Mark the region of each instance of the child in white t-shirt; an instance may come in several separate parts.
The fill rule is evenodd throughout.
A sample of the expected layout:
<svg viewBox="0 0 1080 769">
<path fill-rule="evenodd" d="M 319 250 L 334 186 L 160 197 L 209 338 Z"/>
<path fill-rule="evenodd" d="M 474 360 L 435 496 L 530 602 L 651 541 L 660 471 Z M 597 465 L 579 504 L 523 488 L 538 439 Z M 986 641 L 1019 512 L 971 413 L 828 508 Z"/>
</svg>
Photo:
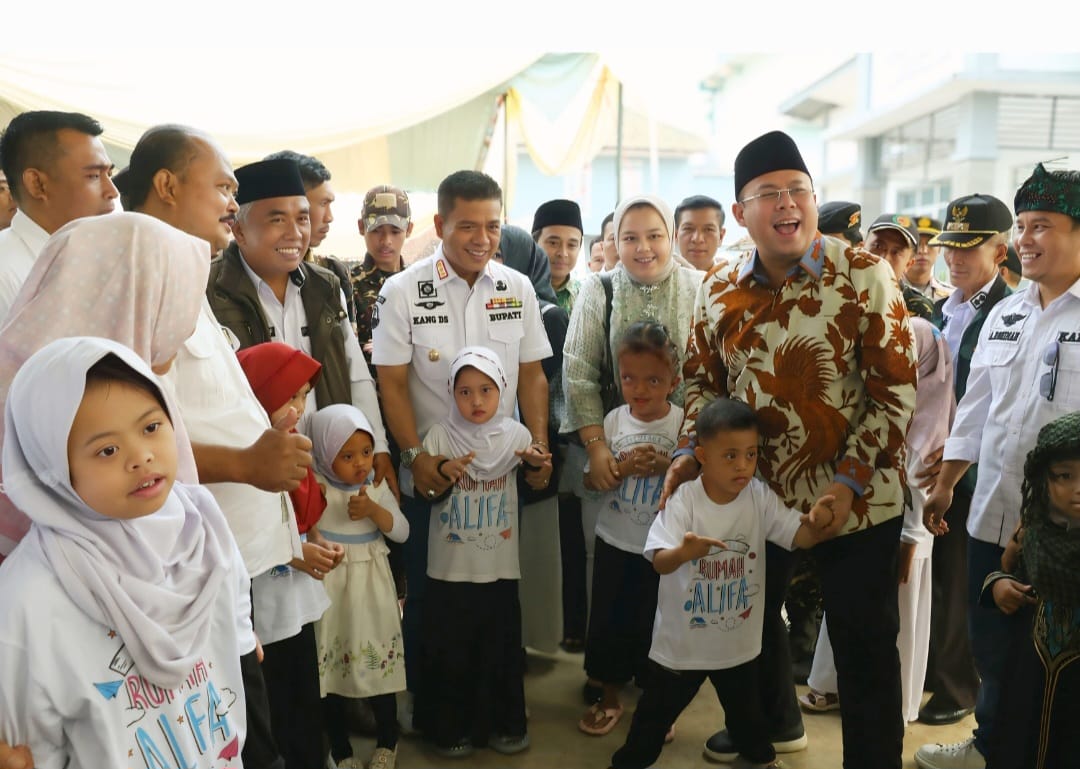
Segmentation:
<svg viewBox="0 0 1080 769">
<path fill-rule="evenodd" d="M 4 493 L 31 519 L 32 526 L 0 571 L 0 740 L 29 746 L 37 767 L 181 766 L 203 769 L 237 765 L 246 734 L 245 695 L 239 658 L 256 647 L 250 621 L 249 581 L 241 556 L 220 508 L 206 488 L 176 483 L 178 453 L 191 448 L 173 430 L 174 409 L 147 363 L 117 342 L 85 337 L 57 339 L 29 358 L 13 379 L 6 403 L 3 454 Z"/>
<path fill-rule="evenodd" d="M 624 404 L 610 411 L 604 419 L 604 436 L 618 464 L 619 487 L 600 496 L 596 528 L 592 597 L 584 663 L 589 686 L 602 687 L 603 696 L 586 711 L 577 724 L 582 733 L 599 736 L 610 733 L 622 716 L 619 691 L 632 677 L 643 687 L 648 670 L 648 654 L 655 612 L 659 576 L 642 554 L 648 533 L 656 517 L 665 474 L 677 442 L 684 411 L 667 400 L 677 385 L 679 353 L 663 324 L 641 320 L 626 328 L 615 350 Z"/>
<path fill-rule="evenodd" d="M 784 548 L 807 548 L 832 535 L 832 496 L 823 496 L 806 516 L 786 507 L 766 484 L 755 477 L 759 439 L 757 416 L 746 404 L 724 398 L 707 404 L 696 420 L 697 443 L 695 456 L 703 468 L 699 478 L 680 487 L 654 521 L 645 544 L 645 554 L 661 577 L 649 659 L 654 663 L 634 716 L 626 743 L 613 755 L 611 765 L 616 769 L 642 769 L 653 764 L 660 754 L 666 733 L 707 677 L 713 685 L 725 713 L 726 726 L 745 766 L 775 767 L 775 756 L 759 696 L 757 661 L 761 651 L 766 539 Z"/>
<path fill-rule="evenodd" d="M 332 762 L 340 769 L 365 766 L 353 753 L 347 726 L 346 698 L 363 698 L 370 704 L 376 725 L 376 747 L 369 765 L 375 769 L 394 769 L 398 732 L 395 693 L 406 689 L 399 606 L 385 539 L 404 543 L 411 530 L 386 482 L 373 483 L 374 436 L 370 422 L 360 410 L 349 404 L 333 404 L 316 411 L 309 423 L 315 476 L 324 492 L 327 504 L 318 525 L 322 539 L 345 550 L 342 562 L 322 579 L 331 604 L 315 625 L 320 688 Z"/>
<path fill-rule="evenodd" d="M 523 461 L 527 481 L 531 470 L 551 465 L 551 455 L 534 447 L 531 433 L 519 422 L 497 414 L 507 383 L 502 363 L 492 349 L 466 346 L 451 364 L 449 386 L 454 401 L 447 421 L 434 424 L 422 441 L 426 452 L 447 457 L 437 469 L 453 483 L 443 497 L 433 500 L 428 537 L 428 561 L 422 639 L 423 688 L 417 695 L 413 722 L 430 737 L 435 751 L 443 757 L 466 757 L 483 744 L 503 754 L 517 753 L 529 747 L 525 718 L 518 549 L 519 529 L 515 472 Z"/>
</svg>

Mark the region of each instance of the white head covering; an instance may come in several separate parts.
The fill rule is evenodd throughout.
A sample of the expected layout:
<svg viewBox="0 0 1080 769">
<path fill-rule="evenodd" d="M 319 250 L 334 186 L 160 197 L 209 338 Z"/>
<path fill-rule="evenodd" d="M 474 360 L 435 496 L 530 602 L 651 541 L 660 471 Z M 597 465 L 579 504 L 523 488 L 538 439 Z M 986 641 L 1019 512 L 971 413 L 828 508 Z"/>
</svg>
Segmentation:
<svg viewBox="0 0 1080 769">
<path fill-rule="evenodd" d="M 152 217 L 135 212 L 77 219 L 56 231 L 45 244 L 0 331 L 0 405 L 7 396 L 8 387 L 16 372 L 32 354 L 53 340 L 73 336 L 94 336 L 114 340 L 135 351 L 145 361 L 156 366 L 170 361 L 195 328 L 207 284 L 210 258 L 209 244 Z M 18 541 L 29 526 L 28 520 L 0 496 L 0 540 Z M 198 483 L 195 461 L 178 410 L 171 411 L 175 431 L 183 438 L 179 451 L 179 478 L 188 483 Z"/>
<path fill-rule="evenodd" d="M 493 380 L 499 390 L 501 400 L 507 386 L 506 376 L 498 355 L 490 349 L 482 346 L 470 346 L 462 349 L 451 364 L 448 385 L 451 397 L 448 436 L 454 458 L 473 452 L 475 457 L 467 467 L 468 474 L 478 480 L 490 480 L 502 477 L 519 464 L 521 460 L 514 454 L 514 436 L 509 428 L 515 421 L 497 413 L 487 423 L 478 424 L 468 421 L 460 412 L 454 399 L 454 388 L 456 376 L 462 368 L 471 367 L 480 371 Z"/>
<path fill-rule="evenodd" d="M 223 514 L 205 488 L 175 485 L 160 511 L 134 520 L 109 519 L 88 507 L 71 485 L 67 453 L 68 435 L 84 394 L 87 370 L 110 352 L 153 383 L 151 368 L 133 352 L 114 342 L 98 338 L 76 337 L 54 341 L 33 355 L 20 369 L 10 387 L 3 417 L 6 428 L 3 445 L 4 490 L 13 503 L 28 514 L 33 524 L 19 548 L 37 548 L 73 601 L 97 621 L 118 632 L 142 676 L 162 688 L 174 688 L 188 676 L 208 644 L 214 606 L 225 577 L 236 578 L 230 567 L 234 545 Z"/>
<path fill-rule="evenodd" d="M 613 217 L 613 222 L 616 242 L 618 246 L 621 221 L 628 210 L 632 207 L 644 204 L 654 208 L 661 217 L 669 237 L 669 260 L 663 272 L 653 283 L 658 283 L 669 277 L 678 266 L 671 247 L 674 242 L 674 219 L 672 211 L 665 201 L 654 195 L 640 194 L 623 199 L 616 208 Z M 621 255 L 619 263 L 621 265 Z"/>
<path fill-rule="evenodd" d="M 913 416 L 907 435 L 908 446 L 926 463 L 928 456 L 944 445 L 944 441 L 948 437 L 956 410 L 956 405 L 953 384 L 953 367 L 951 354 L 943 334 L 928 321 L 918 317 L 909 319 L 914 333 L 918 365 L 916 400 Z"/>
<path fill-rule="evenodd" d="M 344 484 L 332 470 L 332 464 L 343 446 L 358 429 L 373 437 L 371 424 L 361 410 L 349 404 L 334 404 L 318 410 L 312 415 L 309 428 L 312 445 L 313 463 L 316 471 L 336 488 L 354 491 L 359 489 L 360 485 L 352 486 Z"/>
</svg>

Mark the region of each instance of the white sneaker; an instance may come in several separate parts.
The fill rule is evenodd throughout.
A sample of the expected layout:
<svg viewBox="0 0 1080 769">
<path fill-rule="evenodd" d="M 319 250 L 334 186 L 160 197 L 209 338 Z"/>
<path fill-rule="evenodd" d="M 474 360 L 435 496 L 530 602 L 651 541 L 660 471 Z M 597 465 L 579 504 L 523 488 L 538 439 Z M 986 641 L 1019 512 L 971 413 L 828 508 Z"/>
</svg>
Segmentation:
<svg viewBox="0 0 1080 769">
<path fill-rule="evenodd" d="M 915 753 L 915 762 L 920 769 L 985 769 L 985 759 L 976 748 L 973 737 L 964 741 L 950 744 L 929 744 L 921 746 Z"/>
</svg>

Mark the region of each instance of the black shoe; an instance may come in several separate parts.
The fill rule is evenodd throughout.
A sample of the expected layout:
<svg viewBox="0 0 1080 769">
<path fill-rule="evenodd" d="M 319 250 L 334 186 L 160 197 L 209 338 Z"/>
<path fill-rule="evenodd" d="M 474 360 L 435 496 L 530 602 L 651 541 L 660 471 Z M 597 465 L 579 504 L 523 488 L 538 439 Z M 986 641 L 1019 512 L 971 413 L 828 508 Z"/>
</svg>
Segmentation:
<svg viewBox="0 0 1080 769">
<path fill-rule="evenodd" d="M 583 699 L 586 705 L 592 705 L 601 701 L 603 697 L 603 687 L 591 685 L 587 680 L 582 690 Z"/>
<path fill-rule="evenodd" d="M 733 761 L 739 756 L 739 752 L 726 729 L 713 734 L 706 742 L 704 748 L 704 754 L 706 758 L 720 762 L 729 763 Z M 774 749 L 778 753 L 791 753 L 806 749 L 808 742 L 802 722 L 794 726 L 775 734 L 769 736 Z"/>
<path fill-rule="evenodd" d="M 944 697 L 933 695 L 919 711 L 917 720 L 928 725 L 948 725 L 958 722 L 973 712 L 974 707 L 962 707 Z"/>
</svg>

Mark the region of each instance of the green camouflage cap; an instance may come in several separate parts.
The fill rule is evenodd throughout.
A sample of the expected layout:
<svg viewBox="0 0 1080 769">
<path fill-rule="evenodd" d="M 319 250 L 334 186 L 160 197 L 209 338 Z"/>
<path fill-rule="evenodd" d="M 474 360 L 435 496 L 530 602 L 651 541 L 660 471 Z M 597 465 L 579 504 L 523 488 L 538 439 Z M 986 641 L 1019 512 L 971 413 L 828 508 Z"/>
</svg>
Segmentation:
<svg viewBox="0 0 1080 769">
<path fill-rule="evenodd" d="M 403 230 L 407 229 L 411 220 L 411 209 L 407 194 L 399 188 L 387 185 L 380 185 L 369 190 L 365 196 L 361 216 L 361 220 L 366 230 L 371 231 L 384 224 L 390 224 Z"/>
<path fill-rule="evenodd" d="M 1031 176 L 1019 187 L 1014 200 L 1014 209 L 1016 214 L 1027 211 L 1045 211 L 1062 213 L 1076 220 L 1080 220 L 1080 172 L 1069 170 L 1048 171 L 1040 162 L 1035 168 Z"/>
</svg>

